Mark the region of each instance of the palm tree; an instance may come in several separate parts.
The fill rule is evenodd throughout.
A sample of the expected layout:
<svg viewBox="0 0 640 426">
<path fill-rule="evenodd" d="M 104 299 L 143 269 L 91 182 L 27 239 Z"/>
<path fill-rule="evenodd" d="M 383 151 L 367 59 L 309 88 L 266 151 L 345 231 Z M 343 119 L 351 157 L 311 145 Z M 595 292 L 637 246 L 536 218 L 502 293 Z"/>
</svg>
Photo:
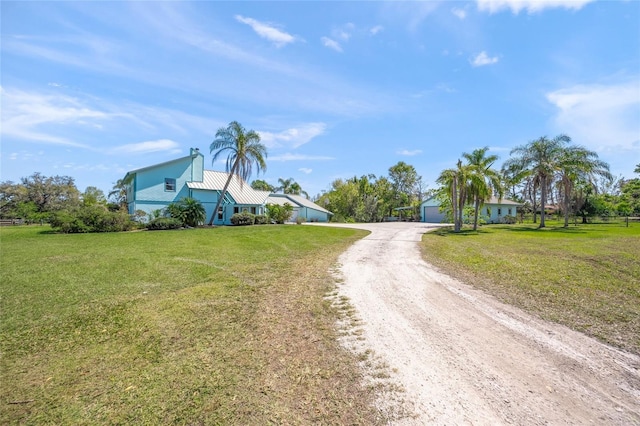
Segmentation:
<svg viewBox="0 0 640 426">
<path fill-rule="evenodd" d="M 469 183 L 470 197 L 472 197 L 474 204 L 474 222 L 473 229 L 477 231 L 478 216 L 481 205 L 486 201 L 488 201 L 495 192 L 502 198 L 503 192 L 501 181 L 499 173 L 491 168 L 492 164 L 500 158 L 496 155 L 485 156 L 489 148 L 485 147 L 483 148 L 474 150 L 471 154 L 463 153 L 463 157 L 467 160 L 469 168 Z"/>
<path fill-rule="evenodd" d="M 599 159 L 597 154 L 582 147 L 575 146 L 566 148 L 560 155 L 559 160 L 559 170 L 558 174 L 560 187 L 562 192 L 563 199 L 564 227 L 568 227 L 569 219 L 570 201 L 574 187 L 577 182 L 582 182 L 595 188 L 594 179 L 595 176 L 601 176 L 607 179 L 614 179 L 609 170 L 609 165 Z"/>
<path fill-rule="evenodd" d="M 310 198 L 307 192 L 303 190 L 301 186 L 291 178 L 285 179 L 279 178 L 277 182 L 281 185 L 275 190 L 281 191 L 285 194 L 298 195 L 303 195 L 307 198 Z"/>
<path fill-rule="evenodd" d="M 125 178 L 117 180 L 112 189 L 108 194 L 107 199 L 113 199 L 115 203 L 119 205 L 122 210 L 127 209 L 127 187 L 131 182 L 133 178 L 133 174 Z"/>
<path fill-rule="evenodd" d="M 200 201 L 190 197 L 186 197 L 181 200 L 179 205 L 182 213 L 184 223 L 189 226 L 195 227 L 204 222 L 206 218 L 206 213 L 204 208 Z"/>
<path fill-rule="evenodd" d="M 229 176 L 219 197 L 215 208 L 209 221 L 209 225 L 212 225 L 232 179 L 237 178 L 241 179 L 241 184 L 251 176 L 253 164 L 255 163 L 258 172 L 266 170 L 266 163 L 267 151 L 265 146 L 261 143 L 259 134 L 253 130 L 245 131 L 244 127 L 236 121 L 232 121 L 227 127 L 220 128 L 216 133 L 216 139 L 210 144 L 210 151 L 213 155 L 212 164 L 222 155 L 228 152 L 226 164 L 226 170 Z"/>
<path fill-rule="evenodd" d="M 452 169 L 447 169 L 442 171 L 436 182 L 442 185 L 448 199 L 451 203 L 454 222 L 454 232 L 458 232 L 461 230 L 464 207 L 468 199 L 468 182 L 469 166 L 463 166 L 461 161 L 458 159 L 457 167 Z"/>
<path fill-rule="evenodd" d="M 515 148 L 510 152 L 513 157 L 510 161 L 520 165 L 522 170 L 528 170 L 540 189 L 540 198 L 541 216 L 539 228 L 545 228 L 545 207 L 547 196 L 547 191 L 555 174 L 559 169 L 560 160 L 566 146 L 572 139 L 566 135 L 559 135 L 552 139 L 549 139 L 545 136 Z"/>
</svg>

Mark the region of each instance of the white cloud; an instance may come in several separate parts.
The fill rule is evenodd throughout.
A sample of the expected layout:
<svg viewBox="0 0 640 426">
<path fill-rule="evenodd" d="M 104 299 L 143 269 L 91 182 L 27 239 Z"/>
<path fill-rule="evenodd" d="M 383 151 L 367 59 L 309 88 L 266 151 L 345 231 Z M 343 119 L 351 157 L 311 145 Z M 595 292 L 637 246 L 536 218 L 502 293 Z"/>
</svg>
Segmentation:
<svg viewBox="0 0 640 426">
<path fill-rule="evenodd" d="M 525 10 L 530 14 L 543 11 L 544 9 L 559 8 L 578 10 L 588 3 L 589 3 L 595 0 L 477 0 L 478 9 L 482 11 L 487 11 L 492 14 L 505 9 L 510 9 L 514 14 L 518 14 L 520 11 Z"/>
<path fill-rule="evenodd" d="M 383 31 L 384 27 L 380 25 L 375 25 L 377 26 L 371 27 L 369 31 L 371 35 L 375 35 L 382 31 Z"/>
<path fill-rule="evenodd" d="M 261 22 L 251 18 L 247 18 L 237 14 L 235 17 L 237 21 L 248 25 L 261 37 L 273 42 L 276 47 L 280 47 L 295 41 L 295 37 L 269 24 Z"/>
<path fill-rule="evenodd" d="M 312 169 L 308 168 L 299 168 L 298 171 L 300 171 L 306 174 L 308 174 L 312 173 Z"/>
<path fill-rule="evenodd" d="M 496 57 L 489 57 L 487 53 L 484 51 L 481 52 L 469 61 L 475 67 L 484 66 L 494 64 L 498 62 L 500 58 Z"/>
<path fill-rule="evenodd" d="M 99 120 L 107 120 L 114 117 L 115 115 L 89 107 L 74 97 L 33 93 L 16 90 L 8 90 L 0 87 L 0 94 L 3 106 L 1 116 L 2 125 L 0 131 L 3 136 L 25 140 L 51 144 L 72 146 L 88 148 L 87 145 L 79 143 L 52 130 L 53 126 L 57 127 L 86 126 L 88 122 L 94 123 Z M 43 127 L 47 127 L 46 131 Z"/>
<path fill-rule="evenodd" d="M 316 122 L 302 124 L 296 128 L 291 128 L 278 133 L 274 133 L 263 131 L 259 132 L 262 141 L 266 146 L 270 148 L 286 146 L 292 148 L 296 148 L 307 143 L 314 138 L 324 133 L 326 127 L 326 123 Z"/>
<path fill-rule="evenodd" d="M 422 150 L 417 149 L 415 150 L 410 150 L 402 149 L 404 150 L 397 151 L 396 154 L 404 156 L 414 156 L 422 153 Z"/>
<path fill-rule="evenodd" d="M 628 150 L 635 151 L 636 159 L 640 157 L 640 78 L 633 81 L 610 85 L 579 85 L 551 92 L 546 95 L 547 100 L 558 108 L 554 119 L 556 131 L 570 135 L 576 143 L 587 146 L 591 149 L 598 151 L 617 151 Z"/>
<path fill-rule="evenodd" d="M 141 154 L 155 152 L 167 152 L 173 154 L 181 153 L 180 146 L 177 142 L 167 139 L 162 139 L 158 140 L 141 142 L 123 145 L 114 148 L 110 150 L 110 154 Z"/>
<path fill-rule="evenodd" d="M 339 28 L 335 28 L 332 32 L 332 36 L 335 38 L 340 39 L 344 41 L 348 41 L 352 36 L 352 35 L 355 30 L 355 25 L 352 23 L 348 23 Z"/>
<path fill-rule="evenodd" d="M 454 7 L 451 10 L 452 13 L 461 20 L 464 20 L 466 17 L 466 11 L 463 9 Z"/>
<path fill-rule="evenodd" d="M 321 37 L 322 44 L 325 46 L 338 52 L 343 52 L 343 50 L 340 44 L 336 41 L 327 37 Z"/>
<path fill-rule="evenodd" d="M 271 156 L 267 159 L 270 161 L 279 161 L 283 162 L 290 161 L 300 161 L 304 160 L 309 161 L 321 161 L 334 160 L 334 157 L 324 156 L 316 156 L 300 154 L 285 153 L 281 155 L 275 156 Z"/>
</svg>

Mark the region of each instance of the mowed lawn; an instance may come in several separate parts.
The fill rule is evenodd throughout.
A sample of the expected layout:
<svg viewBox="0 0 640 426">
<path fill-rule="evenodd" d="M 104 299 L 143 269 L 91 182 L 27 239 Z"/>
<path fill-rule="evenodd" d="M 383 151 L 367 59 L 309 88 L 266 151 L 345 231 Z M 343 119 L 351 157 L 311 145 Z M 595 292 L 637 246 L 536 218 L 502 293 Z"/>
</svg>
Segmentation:
<svg viewBox="0 0 640 426">
<path fill-rule="evenodd" d="M 630 223 L 628 228 L 623 223 L 577 225 L 564 229 L 556 222 L 550 222 L 546 229 L 536 229 L 536 225 L 493 225 L 480 227 L 478 232 L 466 230 L 458 234 L 443 229 L 425 235 L 423 242 L 423 253 L 426 260 L 463 281 L 485 290 L 507 303 L 521 307 L 543 318 L 563 324 L 640 355 L 640 223 Z"/>
<path fill-rule="evenodd" d="M 103 234 L 63 235 L 46 232 L 46 227 L 0 228 L 1 258 L 1 327 L 0 424 L 373 424 L 385 422 L 371 407 L 372 391 L 361 388 L 357 360 L 338 346 L 335 329 L 336 311 L 324 297 L 336 284 L 328 272 L 341 252 L 366 233 L 350 229 L 300 226 L 257 226 L 186 230 Z"/>
</svg>

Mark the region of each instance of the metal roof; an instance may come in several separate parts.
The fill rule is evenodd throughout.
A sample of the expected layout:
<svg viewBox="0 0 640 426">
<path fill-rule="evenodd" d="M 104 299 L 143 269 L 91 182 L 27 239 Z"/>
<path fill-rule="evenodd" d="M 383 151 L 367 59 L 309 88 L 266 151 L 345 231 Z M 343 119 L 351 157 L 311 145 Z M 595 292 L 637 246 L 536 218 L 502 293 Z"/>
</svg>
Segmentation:
<svg viewBox="0 0 640 426">
<path fill-rule="evenodd" d="M 489 200 L 484 202 L 484 204 L 493 204 L 508 205 L 512 205 L 519 206 L 523 204 L 504 198 L 503 197 L 500 201 L 499 197 L 493 196 Z"/>
<path fill-rule="evenodd" d="M 287 194 L 271 194 L 268 200 L 273 200 L 278 198 L 283 199 L 287 198 L 295 203 L 295 204 L 322 212 L 333 215 L 333 213 L 314 203 L 310 200 L 304 197 L 299 195 Z M 282 202 L 277 202 L 277 204 L 284 204 L 286 200 Z"/>
<path fill-rule="evenodd" d="M 233 176 L 227 191 L 237 204 L 256 205 L 262 205 L 269 196 L 269 192 L 263 191 L 256 191 L 247 183 L 237 176 Z M 229 174 L 225 172 L 203 170 L 203 182 L 187 182 L 187 186 L 191 189 L 211 190 L 216 191 L 222 191 L 227 181 Z"/>
</svg>

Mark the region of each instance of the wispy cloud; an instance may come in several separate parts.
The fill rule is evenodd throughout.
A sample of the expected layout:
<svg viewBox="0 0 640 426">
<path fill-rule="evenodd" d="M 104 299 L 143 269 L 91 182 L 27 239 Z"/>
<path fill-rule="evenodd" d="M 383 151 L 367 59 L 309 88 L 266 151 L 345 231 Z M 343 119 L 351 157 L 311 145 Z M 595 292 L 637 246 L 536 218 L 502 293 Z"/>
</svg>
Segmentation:
<svg viewBox="0 0 640 426">
<path fill-rule="evenodd" d="M 270 156 L 268 161 L 277 161 L 281 162 L 292 161 L 323 161 L 334 160 L 334 157 L 326 156 L 315 156 L 311 155 L 299 154 L 286 153 L 281 155 L 275 156 Z"/>
<path fill-rule="evenodd" d="M 554 123 L 559 132 L 568 133 L 577 143 L 586 145 L 597 151 L 610 150 L 634 150 L 640 159 L 640 78 L 632 81 L 610 85 L 579 85 L 551 92 L 546 95 L 547 100 L 557 108 L 557 112 L 554 118 Z"/>
<path fill-rule="evenodd" d="M 382 8 L 381 15 L 392 18 L 392 19 L 406 22 L 407 30 L 411 32 L 418 30 L 427 17 L 437 10 L 441 2 L 437 1 L 398 1 L 396 2 L 382 2 Z"/>
<path fill-rule="evenodd" d="M 114 115 L 84 104 L 78 99 L 67 96 L 60 96 L 0 88 L 0 92 L 3 102 L 1 120 L 2 124 L 0 132 L 5 137 L 10 137 L 22 140 L 51 144 L 89 148 L 87 144 L 80 143 L 58 131 L 62 127 L 84 127 L 89 126 L 100 127 L 99 122 L 111 119 Z"/>
<path fill-rule="evenodd" d="M 272 148 L 285 146 L 292 148 L 296 148 L 307 143 L 316 137 L 324 133 L 326 129 L 326 124 L 321 122 L 311 122 L 313 123 L 308 123 L 276 133 L 260 131 L 261 140 L 267 147 Z"/>
<path fill-rule="evenodd" d="M 372 35 L 376 35 L 385 29 L 384 28 L 384 27 L 380 25 L 377 25 L 369 29 L 369 33 Z"/>
<path fill-rule="evenodd" d="M 457 8 L 455 7 L 451 9 L 451 11 L 455 16 L 461 20 L 463 20 L 465 19 L 467 14 L 465 9 Z"/>
<path fill-rule="evenodd" d="M 297 170 L 303 173 L 308 174 L 312 173 L 312 169 L 308 168 L 300 168 Z"/>
<path fill-rule="evenodd" d="M 99 72 L 108 73 L 126 74 L 132 71 L 118 55 L 122 49 L 111 41 L 92 34 L 82 33 L 64 36 L 44 37 L 37 36 L 17 35 L 3 36 L 3 49 L 18 55 L 32 57 L 36 59 L 54 62 Z"/>
<path fill-rule="evenodd" d="M 109 153 L 114 154 L 142 154 L 156 152 L 166 152 L 172 154 L 176 154 L 181 152 L 180 145 L 175 141 L 168 139 L 159 139 L 161 140 L 150 141 L 121 145 L 110 150 Z"/>
<path fill-rule="evenodd" d="M 486 11 L 492 14 L 509 8 L 514 14 L 518 14 L 520 11 L 525 10 L 530 14 L 553 8 L 562 8 L 575 10 L 579 10 L 585 5 L 596 0 L 477 0 L 477 6 L 480 11 Z"/>
<path fill-rule="evenodd" d="M 471 59 L 470 60 L 470 64 L 471 62 L 472 66 L 477 67 L 489 65 L 497 63 L 499 60 L 498 56 L 490 57 L 484 50 L 477 55 Z"/>
<path fill-rule="evenodd" d="M 321 41 L 324 46 L 336 51 L 342 53 L 343 51 L 342 47 L 339 42 L 336 41 L 327 37 L 323 36 L 322 38 L 321 36 Z"/>
<path fill-rule="evenodd" d="M 404 156 L 414 156 L 418 155 L 422 153 L 422 150 L 418 149 L 414 150 L 410 150 L 404 149 L 396 152 L 396 154 Z"/>
<path fill-rule="evenodd" d="M 294 42 L 297 38 L 279 29 L 271 24 L 261 22 L 252 18 L 244 17 L 236 14 L 235 19 L 239 22 L 249 25 L 259 36 L 273 42 L 276 47 L 281 47 L 287 44 Z"/>
</svg>

